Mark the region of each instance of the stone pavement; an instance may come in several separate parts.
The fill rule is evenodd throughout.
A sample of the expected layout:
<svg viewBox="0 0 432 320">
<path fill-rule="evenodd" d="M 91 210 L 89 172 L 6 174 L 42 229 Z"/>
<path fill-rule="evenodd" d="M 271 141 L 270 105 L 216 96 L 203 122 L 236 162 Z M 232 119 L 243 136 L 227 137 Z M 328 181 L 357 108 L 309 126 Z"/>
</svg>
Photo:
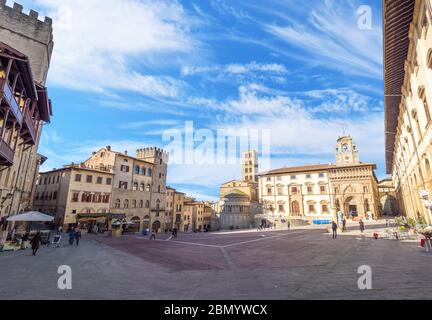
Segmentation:
<svg viewBox="0 0 432 320">
<path fill-rule="evenodd" d="M 79 247 L 43 248 L 35 258 L 29 250 L 12 253 L 0 253 L 0 299 L 432 299 L 432 255 L 426 253 L 417 243 L 387 240 L 374 240 L 367 236 L 345 235 L 335 240 L 321 228 L 303 228 L 287 231 L 204 233 L 179 235 L 178 239 L 167 241 L 162 237 L 155 242 L 138 235 L 130 235 L 117 239 L 89 235 L 83 237 Z M 357 268 L 362 265 L 370 265 L 373 273 L 373 290 L 362 291 L 357 288 Z M 73 290 L 62 291 L 57 288 L 57 268 L 61 265 L 68 265 L 72 268 Z"/>
</svg>

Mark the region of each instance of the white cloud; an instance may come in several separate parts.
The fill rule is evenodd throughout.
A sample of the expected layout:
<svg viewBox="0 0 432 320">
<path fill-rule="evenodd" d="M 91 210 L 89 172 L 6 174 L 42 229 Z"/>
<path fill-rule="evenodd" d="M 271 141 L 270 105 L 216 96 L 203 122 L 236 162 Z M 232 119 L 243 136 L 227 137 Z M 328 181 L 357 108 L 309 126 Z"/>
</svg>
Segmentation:
<svg viewBox="0 0 432 320">
<path fill-rule="evenodd" d="M 160 62 L 158 57 L 168 53 L 173 55 L 188 54 L 193 50 L 197 51 L 197 44 L 190 34 L 191 27 L 197 21 L 188 15 L 178 2 L 138 0 L 106 0 L 102 3 L 98 0 L 36 0 L 54 20 L 55 49 L 50 72 L 50 80 L 53 84 L 81 90 L 89 90 L 102 92 L 113 90 L 129 90 L 152 96 L 173 97 L 178 94 L 178 88 L 183 83 L 168 76 L 141 73 L 136 71 L 136 67 L 131 67 L 131 61 L 146 66 L 151 67 Z"/>
<path fill-rule="evenodd" d="M 254 61 L 249 63 L 245 64 L 234 63 L 222 66 L 218 65 L 208 66 L 186 66 L 182 67 L 181 72 L 183 76 L 187 76 L 199 74 L 218 73 L 222 76 L 227 75 L 244 75 L 254 73 L 261 73 L 278 74 L 278 75 L 287 73 L 288 72 L 284 65 L 275 63 L 258 63 Z"/>
<path fill-rule="evenodd" d="M 382 48 L 381 29 L 374 24 L 373 30 L 360 30 L 357 25 L 356 7 L 353 1 L 349 1 L 342 4 L 332 1 L 328 1 L 316 9 L 312 10 L 308 19 L 300 21 L 293 21 L 292 17 L 286 19 L 285 25 L 265 24 L 265 30 L 278 38 L 295 46 L 308 54 L 310 64 L 328 67 L 351 74 L 355 74 L 375 78 L 382 78 Z"/>
</svg>

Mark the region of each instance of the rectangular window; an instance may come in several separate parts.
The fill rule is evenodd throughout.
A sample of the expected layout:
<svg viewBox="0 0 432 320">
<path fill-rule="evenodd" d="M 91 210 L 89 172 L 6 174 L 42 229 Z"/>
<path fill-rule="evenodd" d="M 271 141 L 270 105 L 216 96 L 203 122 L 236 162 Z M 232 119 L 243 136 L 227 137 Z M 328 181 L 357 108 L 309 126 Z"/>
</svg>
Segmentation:
<svg viewBox="0 0 432 320">
<path fill-rule="evenodd" d="M 295 180 L 296 178 L 295 174 L 294 176 L 293 174 L 290 178 L 291 180 Z"/>
<path fill-rule="evenodd" d="M 278 195 L 283 195 L 283 188 L 282 187 L 278 187 L 277 191 L 278 189 Z"/>
<path fill-rule="evenodd" d="M 321 194 L 323 194 L 327 191 L 326 190 L 325 186 L 320 186 L 320 190 Z"/>
<path fill-rule="evenodd" d="M 307 207 L 309 207 L 309 211 L 310 213 L 314 213 L 315 211 L 315 206 L 312 204 Z"/>
<path fill-rule="evenodd" d="M 328 211 L 328 206 L 326 205 L 322 205 L 322 212 L 326 213 L 330 211 Z"/>
<path fill-rule="evenodd" d="M 76 182 L 80 182 L 81 180 L 82 175 L 80 174 L 76 174 L 75 176 L 75 180 Z"/>
<path fill-rule="evenodd" d="M 324 178 L 324 173 L 319 173 L 319 178 Z"/>
<path fill-rule="evenodd" d="M 102 177 L 97 177 L 97 184 L 102 184 L 103 180 Z"/>
<path fill-rule="evenodd" d="M 106 184 L 109 185 L 113 184 L 112 183 L 112 179 L 111 178 L 107 178 L 106 180 Z"/>
<path fill-rule="evenodd" d="M 122 189 L 127 189 L 128 187 L 128 183 L 126 182 L 120 181 L 119 184 L 119 188 Z"/>
<path fill-rule="evenodd" d="M 78 202 L 79 200 L 79 193 L 73 193 L 72 202 Z"/>
<path fill-rule="evenodd" d="M 93 179 L 93 176 L 89 175 L 87 175 L 86 180 L 87 183 L 92 183 Z"/>
<path fill-rule="evenodd" d="M 313 192 L 313 188 L 310 186 L 308 186 L 307 189 L 308 194 L 312 194 Z"/>
<path fill-rule="evenodd" d="M 311 179 L 311 175 L 309 174 L 307 174 L 306 177 L 307 179 Z"/>
<path fill-rule="evenodd" d="M 298 188 L 296 187 L 292 187 L 291 192 L 292 190 L 292 194 L 297 194 L 298 192 Z"/>
<path fill-rule="evenodd" d="M 272 188 L 268 188 L 267 190 L 267 194 L 270 195 L 272 195 Z"/>
<path fill-rule="evenodd" d="M 284 205 L 279 205 L 279 212 L 284 212 L 285 210 L 284 209 Z"/>
</svg>

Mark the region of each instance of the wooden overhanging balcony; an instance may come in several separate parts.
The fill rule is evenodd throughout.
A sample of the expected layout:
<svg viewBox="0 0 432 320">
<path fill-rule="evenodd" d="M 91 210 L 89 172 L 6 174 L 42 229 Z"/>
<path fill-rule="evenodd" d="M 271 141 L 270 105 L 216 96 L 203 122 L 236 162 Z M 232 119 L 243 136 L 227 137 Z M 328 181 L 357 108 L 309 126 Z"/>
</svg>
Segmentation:
<svg viewBox="0 0 432 320">
<path fill-rule="evenodd" d="M 13 95 L 12 89 L 7 80 L 8 79 L 0 79 L 0 86 L 1 106 L 4 107 L 9 107 L 10 109 L 10 113 L 16 121 L 21 128 L 23 120 L 23 116 L 20 108 L 14 94 Z"/>
<path fill-rule="evenodd" d="M 4 140 L 0 138 L 0 165 L 7 166 L 12 166 L 13 164 L 14 155 L 14 151 Z"/>
<path fill-rule="evenodd" d="M 48 98 L 47 89 L 34 81 L 30 64 L 28 57 L 16 50 L 5 44 L 0 41 L 0 121 L 2 124 L 0 128 L 0 165 L 12 165 L 16 146 L 18 141 L 13 142 L 12 137 L 18 132 L 20 139 L 18 143 L 31 146 L 35 145 L 37 141 L 38 129 L 41 122 L 49 122 L 52 115 L 52 111 L 51 102 Z"/>
</svg>

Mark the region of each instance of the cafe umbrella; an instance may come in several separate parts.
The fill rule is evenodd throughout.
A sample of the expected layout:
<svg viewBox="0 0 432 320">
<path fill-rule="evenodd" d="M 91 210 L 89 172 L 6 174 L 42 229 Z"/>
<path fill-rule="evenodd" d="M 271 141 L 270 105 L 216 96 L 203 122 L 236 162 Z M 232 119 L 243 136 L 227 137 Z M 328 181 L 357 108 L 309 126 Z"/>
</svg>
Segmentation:
<svg viewBox="0 0 432 320">
<path fill-rule="evenodd" d="M 54 217 L 35 211 L 30 211 L 32 212 L 28 212 L 20 214 L 7 218 L 6 220 L 10 222 L 52 222 L 54 219 Z"/>
</svg>

